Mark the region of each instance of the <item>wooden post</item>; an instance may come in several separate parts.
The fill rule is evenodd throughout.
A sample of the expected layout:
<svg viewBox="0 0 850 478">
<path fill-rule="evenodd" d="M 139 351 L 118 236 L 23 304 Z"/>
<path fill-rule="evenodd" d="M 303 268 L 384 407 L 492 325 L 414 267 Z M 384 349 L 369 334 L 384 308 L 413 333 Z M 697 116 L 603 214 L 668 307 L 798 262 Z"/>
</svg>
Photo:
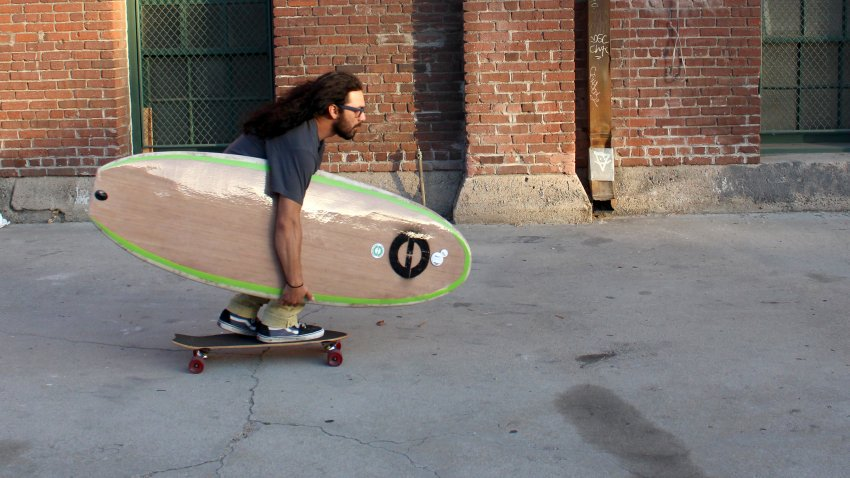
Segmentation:
<svg viewBox="0 0 850 478">
<path fill-rule="evenodd" d="M 153 133 L 153 119 L 152 108 L 146 106 L 143 110 L 143 144 L 142 153 L 148 153 L 153 152 L 153 146 L 154 142 Z"/>
<path fill-rule="evenodd" d="M 614 159 L 611 144 L 611 91 L 610 68 L 610 0 L 588 0 L 588 50 L 590 139 L 589 165 L 592 200 L 610 200 L 614 198 Z"/>
</svg>

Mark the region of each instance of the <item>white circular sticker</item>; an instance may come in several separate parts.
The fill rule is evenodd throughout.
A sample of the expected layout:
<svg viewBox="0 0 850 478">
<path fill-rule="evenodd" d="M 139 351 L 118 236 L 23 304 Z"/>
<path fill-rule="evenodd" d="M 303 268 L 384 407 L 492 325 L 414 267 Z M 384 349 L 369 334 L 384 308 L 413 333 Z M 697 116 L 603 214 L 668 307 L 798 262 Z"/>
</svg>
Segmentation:
<svg viewBox="0 0 850 478">
<path fill-rule="evenodd" d="M 431 264 L 437 267 L 441 266 L 444 262 L 445 258 L 449 255 L 448 250 L 444 249 L 434 253 L 431 257 Z"/>
<path fill-rule="evenodd" d="M 379 259 L 383 257 L 385 253 L 385 249 L 383 245 L 379 243 L 377 243 L 372 246 L 371 253 L 372 257 L 376 259 Z"/>
</svg>

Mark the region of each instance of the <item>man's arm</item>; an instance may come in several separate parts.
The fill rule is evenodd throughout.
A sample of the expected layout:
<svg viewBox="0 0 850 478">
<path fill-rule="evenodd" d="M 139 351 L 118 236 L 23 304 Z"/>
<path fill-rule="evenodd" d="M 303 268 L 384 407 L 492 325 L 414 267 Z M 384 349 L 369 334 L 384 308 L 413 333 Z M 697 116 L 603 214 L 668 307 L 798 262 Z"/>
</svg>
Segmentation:
<svg viewBox="0 0 850 478">
<path fill-rule="evenodd" d="M 313 300 L 313 296 L 309 291 L 304 282 L 301 259 L 302 234 L 301 219 L 301 204 L 278 194 L 276 204 L 276 219 L 274 236 L 275 248 L 287 282 L 292 286 L 301 286 L 294 288 L 286 286 L 280 300 L 281 304 L 293 306 L 302 304 L 304 299 Z"/>
</svg>

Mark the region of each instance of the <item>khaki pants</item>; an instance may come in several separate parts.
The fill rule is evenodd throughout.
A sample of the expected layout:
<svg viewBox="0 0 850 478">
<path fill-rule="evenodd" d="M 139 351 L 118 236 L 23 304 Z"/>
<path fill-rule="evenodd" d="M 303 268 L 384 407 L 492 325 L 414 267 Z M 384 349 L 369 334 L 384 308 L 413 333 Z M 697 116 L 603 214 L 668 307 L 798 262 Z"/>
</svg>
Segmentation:
<svg viewBox="0 0 850 478">
<path fill-rule="evenodd" d="M 277 301 L 271 301 L 268 299 L 252 296 L 245 294 L 237 294 L 231 299 L 227 309 L 231 312 L 242 317 L 257 319 L 270 328 L 286 328 L 298 325 L 298 315 L 304 309 L 304 305 L 296 306 L 288 306 L 282 305 Z M 258 314 L 261 307 L 268 304 L 260 319 Z"/>
</svg>

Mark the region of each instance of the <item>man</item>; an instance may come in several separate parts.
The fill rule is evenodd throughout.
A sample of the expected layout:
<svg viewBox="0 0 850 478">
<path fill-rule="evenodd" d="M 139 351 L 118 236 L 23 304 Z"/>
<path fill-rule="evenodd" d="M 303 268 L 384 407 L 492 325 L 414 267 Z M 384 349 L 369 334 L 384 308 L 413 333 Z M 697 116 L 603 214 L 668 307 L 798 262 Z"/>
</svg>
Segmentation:
<svg viewBox="0 0 850 478">
<path fill-rule="evenodd" d="M 298 314 L 304 309 L 304 301 L 313 299 L 302 272 L 301 249 L 302 242 L 301 209 L 312 175 L 318 170 L 323 157 L 325 140 L 334 136 L 352 140 L 365 119 L 365 104 L 362 84 L 358 78 L 348 73 L 332 72 L 294 87 L 285 96 L 253 113 L 243 126 L 243 133 L 224 152 L 267 159 L 269 168 L 267 193 L 273 197 L 275 214 L 274 245 L 286 281 L 281 298 L 269 304 L 260 320 L 257 312 L 270 300 L 242 294 L 236 295 L 222 313 L 217 324 L 225 330 L 246 335 L 255 335 L 261 342 L 272 343 L 319 338 L 325 333 L 321 327 L 299 323 Z"/>
</svg>

